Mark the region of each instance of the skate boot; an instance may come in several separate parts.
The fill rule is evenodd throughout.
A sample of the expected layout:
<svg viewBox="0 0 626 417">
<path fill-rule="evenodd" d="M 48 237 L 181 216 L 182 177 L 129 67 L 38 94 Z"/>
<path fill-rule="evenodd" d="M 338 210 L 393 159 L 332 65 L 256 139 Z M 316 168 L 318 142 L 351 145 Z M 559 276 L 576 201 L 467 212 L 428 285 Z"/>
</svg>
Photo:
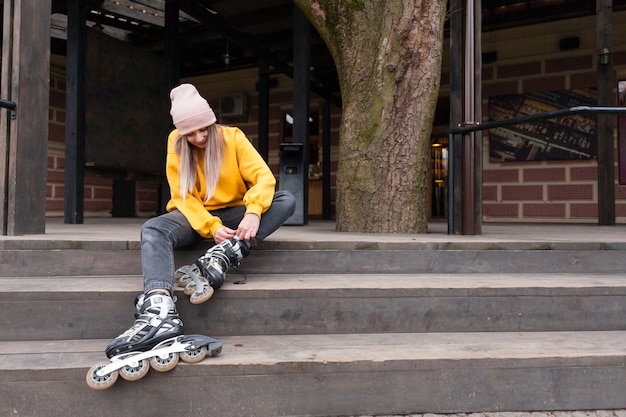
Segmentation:
<svg viewBox="0 0 626 417">
<path fill-rule="evenodd" d="M 85 380 L 90 388 L 98 390 L 107 389 L 115 383 L 119 376 L 128 381 L 135 381 L 144 377 L 151 368 L 159 372 L 166 372 L 171 370 L 178 364 L 179 360 L 189 363 L 201 362 L 207 356 L 212 357 L 216 356 L 221 352 L 222 344 L 220 340 L 207 336 L 194 334 L 190 335 L 183 335 L 183 325 L 176 310 L 174 301 L 168 294 L 157 292 L 145 296 L 141 295 L 136 300 L 137 313 L 134 325 L 128 330 L 111 342 L 105 351 L 111 362 L 95 364 L 88 372 Z"/>
<path fill-rule="evenodd" d="M 132 351 L 146 351 L 151 349 L 162 341 L 184 333 L 183 324 L 176 309 L 174 299 L 165 293 L 161 292 L 156 292 L 146 295 L 142 294 L 136 298 L 135 305 L 137 310 L 136 319 L 132 327 L 112 341 L 105 350 L 107 357 L 111 357 Z"/>
<path fill-rule="evenodd" d="M 236 237 L 235 237 L 212 247 L 192 265 L 179 268 L 176 272 L 175 276 L 175 280 L 180 286 L 184 287 L 185 294 L 190 296 L 190 301 L 195 304 L 199 304 L 208 300 L 213 294 L 214 290 L 218 289 L 223 285 L 226 273 L 230 267 L 237 267 L 241 259 L 249 255 L 250 251 L 247 245 Z"/>
</svg>

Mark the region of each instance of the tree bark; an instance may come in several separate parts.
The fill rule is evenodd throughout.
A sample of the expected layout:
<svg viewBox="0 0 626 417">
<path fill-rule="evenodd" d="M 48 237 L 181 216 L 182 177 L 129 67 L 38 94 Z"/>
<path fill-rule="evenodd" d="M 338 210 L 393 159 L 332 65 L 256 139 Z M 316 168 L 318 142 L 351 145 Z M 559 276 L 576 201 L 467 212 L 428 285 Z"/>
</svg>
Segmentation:
<svg viewBox="0 0 626 417">
<path fill-rule="evenodd" d="M 340 135 L 337 180 L 336 231 L 379 233 L 423 233 L 427 231 L 430 151 L 430 136 L 439 88 L 446 1 L 442 0 L 293 0 L 303 11 L 326 42 L 336 64 L 341 88 L 343 107 Z"/>
</svg>

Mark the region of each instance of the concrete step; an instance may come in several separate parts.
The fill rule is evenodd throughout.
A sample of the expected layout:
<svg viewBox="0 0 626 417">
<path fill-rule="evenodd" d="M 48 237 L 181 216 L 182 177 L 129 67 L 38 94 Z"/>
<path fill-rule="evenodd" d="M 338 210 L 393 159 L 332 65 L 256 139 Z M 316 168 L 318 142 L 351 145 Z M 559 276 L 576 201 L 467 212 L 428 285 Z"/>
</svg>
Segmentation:
<svg viewBox="0 0 626 417">
<path fill-rule="evenodd" d="M 152 371 L 140 382 L 119 381 L 106 391 L 93 391 L 85 384 L 85 375 L 92 365 L 106 360 L 102 351 L 108 340 L 81 340 L 25 342 L 0 342 L 0 415 L 51 416 L 154 415 L 243 417 L 248 416 L 324 416 L 507 411 L 614 409 L 626 408 L 626 331 L 593 332 L 401 333 L 247 336 L 227 336 L 222 338 L 224 347 L 221 355 L 193 365 L 182 363 L 171 372 L 162 374 Z"/>
<path fill-rule="evenodd" d="M 446 273 L 457 274 L 492 273 L 620 273 L 626 270 L 626 243 L 619 242 L 551 241 L 532 242 L 522 241 L 485 242 L 481 241 L 435 242 L 411 240 L 373 242 L 352 240 L 299 241 L 264 241 L 240 266 L 249 273 L 280 274 L 284 273 L 319 274 L 352 273 Z M 140 242 L 136 241 L 0 240 L 0 277 L 27 276 L 57 276 L 118 275 L 141 274 Z M 176 265 L 192 264 L 211 245 L 211 241 L 204 241 L 196 245 L 176 250 Z"/>
<path fill-rule="evenodd" d="M 242 276 L 230 272 L 223 287 L 206 304 L 192 305 L 181 291 L 177 292 L 179 310 L 189 332 L 226 336 L 235 335 L 409 332 L 468 332 L 588 330 L 626 330 L 626 277 L 622 274 L 527 274 L 272 274 L 249 274 L 245 285 L 234 284 Z M 0 278 L 0 309 L 4 312 L 0 324 L 0 341 L 16 340 L 113 338 L 131 325 L 134 312 L 133 299 L 144 288 L 140 275 L 112 276 L 75 277 L 71 276 Z"/>
</svg>

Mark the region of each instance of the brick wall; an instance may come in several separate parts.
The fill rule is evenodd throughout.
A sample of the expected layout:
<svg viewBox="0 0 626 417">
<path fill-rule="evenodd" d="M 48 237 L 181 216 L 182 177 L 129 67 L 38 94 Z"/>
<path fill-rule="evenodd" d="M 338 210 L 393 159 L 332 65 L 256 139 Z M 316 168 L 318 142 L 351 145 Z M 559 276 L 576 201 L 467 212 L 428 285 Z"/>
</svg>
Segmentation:
<svg viewBox="0 0 626 417">
<path fill-rule="evenodd" d="M 53 64 L 51 68 L 47 187 L 46 210 L 46 217 L 64 217 L 65 147 L 65 73 L 62 62 L 53 57 Z M 236 125 L 244 131 L 254 145 L 258 146 L 257 116 L 258 112 L 258 97 L 255 90 L 257 71 L 253 70 L 209 77 L 200 77 L 184 81 L 194 83 L 217 112 L 219 108 L 219 96 L 242 91 L 249 94 L 249 111 L 247 117 L 231 120 L 220 120 L 221 123 Z M 120 173 L 89 167 L 85 169 L 84 190 L 84 217 L 112 217 L 113 205 L 113 184 L 116 179 L 126 179 L 135 175 L 131 172 Z M 274 173 L 278 175 L 279 161 L 279 144 L 283 139 L 281 133 L 282 125 L 281 120 L 284 112 L 291 112 L 292 106 L 291 82 L 286 76 L 279 80 L 279 86 L 271 91 L 269 149 L 269 165 Z M 151 217 L 161 212 L 161 186 L 165 181 L 165 177 L 154 180 L 144 180 L 139 173 L 135 185 L 135 217 Z M 331 119 L 331 135 L 332 139 L 331 154 L 331 213 L 334 207 L 335 195 L 334 190 L 340 117 L 340 110 L 335 107 Z M 321 112 L 321 101 L 313 96 L 310 110 Z"/>
<path fill-rule="evenodd" d="M 53 63 L 51 68 L 50 87 L 49 136 L 48 147 L 48 165 L 46 207 L 46 217 L 64 217 L 65 147 L 65 73 L 63 68 Z M 120 174 L 90 168 L 86 168 L 84 182 L 84 217 L 111 217 L 113 207 L 113 183 L 115 179 L 120 178 Z M 151 181 L 138 181 L 136 187 L 135 214 L 140 217 L 151 217 L 159 212 L 159 182 Z"/>
</svg>

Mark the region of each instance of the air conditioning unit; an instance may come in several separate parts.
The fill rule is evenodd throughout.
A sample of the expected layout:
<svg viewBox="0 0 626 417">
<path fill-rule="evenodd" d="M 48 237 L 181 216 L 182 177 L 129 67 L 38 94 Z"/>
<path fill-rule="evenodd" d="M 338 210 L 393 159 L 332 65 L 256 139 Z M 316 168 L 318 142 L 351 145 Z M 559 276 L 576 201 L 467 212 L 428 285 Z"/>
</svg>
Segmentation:
<svg viewBox="0 0 626 417">
<path fill-rule="evenodd" d="M 247 95 L 243 92 L 226 95 L 219 98 L 219 109 L 221 117 L 241 117 L 246 116 L 247 108 Z"/>
</svg>

